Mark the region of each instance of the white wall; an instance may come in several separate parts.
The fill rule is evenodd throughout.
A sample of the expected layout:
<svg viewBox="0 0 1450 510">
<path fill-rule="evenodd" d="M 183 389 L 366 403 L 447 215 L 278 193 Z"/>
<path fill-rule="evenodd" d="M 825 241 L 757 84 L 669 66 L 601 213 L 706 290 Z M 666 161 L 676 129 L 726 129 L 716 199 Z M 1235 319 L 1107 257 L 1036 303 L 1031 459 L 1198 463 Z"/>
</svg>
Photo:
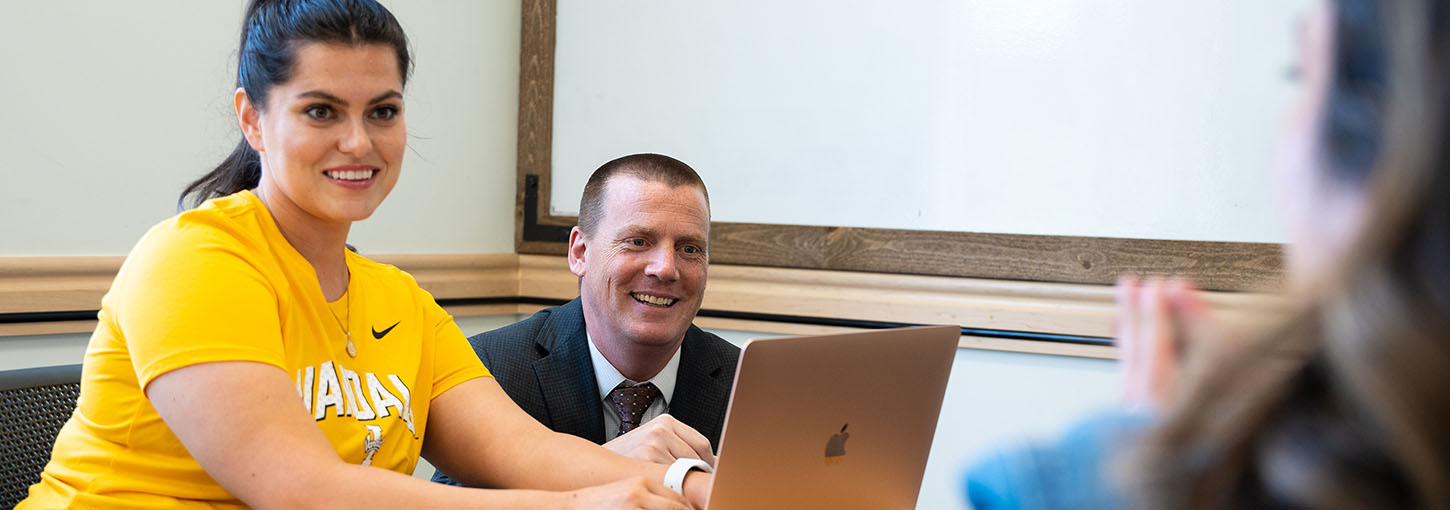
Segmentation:
<svg viewBox="0 0 1450 510">
<path fill-rule="evenodd" d="M 0 123 L 0 165 L 8 182 L 0 190 L 0 256 L 123 255 L 150 225 L 175 213 L 176 196 L 183 186 L 215 165 L 240 138 L 231 105 L 242 2 L 178 0 L 146 2 L 79 0 L 62 2 L 0 2 L 0 97 L 7 98 L 7 122 Z M 411 36 L 417 69 L 405 95 L 410 148 L 404 162 L 405 176 L 374 217 L 354 228 L 350 241 L 368 253 L 488 253 L 512 251 L 520 4 L 512 1 L 427 1 L 387 1 Z"/>
<path fill-rule="evenodd" d="M 711 186 L 714 218 L 719 221 L 1058 235 L 1266 242 L 1283 240 L 1271 189 L 1272 146 L 1295 86 L 1285 72 L 1293 62 L 1295 19 L 1309 2 L 1244 0 L 1194 2 L 1067 0 L 956 1 L 952 0 L 829 0 L 694 2 L 559 0 L 556 61 L 552 209 L 573 215 L 586 177 L 600 162 L 628 152 L 651 151 L 674 155 L 694 166 Z"/>
<path fill-rule="evenodd" d="M 69 334 L 14 336 L 0 336 L 0 371 L 25 368 L 81 363 L 90 334 Z"/>
</svg>

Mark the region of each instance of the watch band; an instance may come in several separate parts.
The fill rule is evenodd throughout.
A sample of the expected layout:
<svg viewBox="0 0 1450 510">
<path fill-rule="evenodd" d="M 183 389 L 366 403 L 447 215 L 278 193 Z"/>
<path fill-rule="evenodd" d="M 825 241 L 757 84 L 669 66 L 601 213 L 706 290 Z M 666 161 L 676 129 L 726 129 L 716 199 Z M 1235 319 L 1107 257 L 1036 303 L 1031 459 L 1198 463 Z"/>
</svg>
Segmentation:
<svg viewBox="0 0 1450 510">
<path fill-rule="evenodd" d="M 703 460 L 690 458 L 678 458 L 671 465 L 664 476 L 663 485 L 668 488 L 677 493 L 683 495 L 683 486 L 685 478 L 689 471 L 697 469 L 707 473 L 713 472 L 713 468 Z"/>
</svg>

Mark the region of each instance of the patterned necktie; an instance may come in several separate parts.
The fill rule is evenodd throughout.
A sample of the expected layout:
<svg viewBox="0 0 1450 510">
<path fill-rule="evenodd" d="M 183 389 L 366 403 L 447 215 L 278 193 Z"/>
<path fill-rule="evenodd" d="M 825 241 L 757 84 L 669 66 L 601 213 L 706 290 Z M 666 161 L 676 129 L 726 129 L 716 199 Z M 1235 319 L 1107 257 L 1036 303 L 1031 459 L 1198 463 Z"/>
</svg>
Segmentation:
<svg viewBox="0 0 1450 510">
<path fill-rule="evenodd" d="M 635 386 L 623 386 L 627 383 L 623 383 L 611 391 L 609 396 L 621 420 L 619 435 L 623 435 L 639 426 L 644 413 L 661 393 L 657 387 L 650 383 L 646 383 Z"/>
</svg>

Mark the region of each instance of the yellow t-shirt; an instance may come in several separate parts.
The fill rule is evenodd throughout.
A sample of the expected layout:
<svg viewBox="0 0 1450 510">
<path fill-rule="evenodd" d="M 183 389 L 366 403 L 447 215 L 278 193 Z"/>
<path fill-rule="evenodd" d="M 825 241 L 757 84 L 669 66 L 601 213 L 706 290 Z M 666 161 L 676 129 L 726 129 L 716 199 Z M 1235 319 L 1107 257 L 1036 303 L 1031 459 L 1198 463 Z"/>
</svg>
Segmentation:
<svg viewBox="0 0 1450 510">
<path fill-rule="evenodd" d="M 311 414 L 343 460 L 411 474 L 420 454 L 431 399 L 463 381 L 489 375 L 450 316 L 405 272 L 349 252 L 346 261 L 351 276 L 346 295 L 330 305 L 325 301 L 312 266 L 283 238 L 270 214 L 254 194 L 244 191 L 212 201 L 154 226 L 135 246 L 103 300 L 98 324 L 86 351 L 78 408 L 60 433 L 41 480 L 17 508 L 224 508 L 244 506 L 201 468 L 157 414 L 143 391 L 159 375 L 185 366 L 214 361 L 255 361 L 284 369 L 296 382 L 300 404 Z M 356 347 L 356 358 L 347 353 L 343 319 Z"/>
</svg>

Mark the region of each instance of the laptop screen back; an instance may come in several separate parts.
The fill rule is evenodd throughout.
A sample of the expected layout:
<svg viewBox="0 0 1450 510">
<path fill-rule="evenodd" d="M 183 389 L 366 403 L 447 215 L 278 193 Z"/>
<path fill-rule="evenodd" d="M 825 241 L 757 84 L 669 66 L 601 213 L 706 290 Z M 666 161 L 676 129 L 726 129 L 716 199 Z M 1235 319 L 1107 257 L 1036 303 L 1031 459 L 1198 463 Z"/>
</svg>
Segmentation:
<svg viewBox="0 0 1450 510">
<path fill-rule="evenodd" d="M 717 468 L 709 509 L 715 510 L 774 508 L 892 509 L 914 507 L 934 433 L 960 330 L 952 326 L 895 329 L 833 335 L 750 340 L 742 352 L 722 437 Z"/>
</svg>

